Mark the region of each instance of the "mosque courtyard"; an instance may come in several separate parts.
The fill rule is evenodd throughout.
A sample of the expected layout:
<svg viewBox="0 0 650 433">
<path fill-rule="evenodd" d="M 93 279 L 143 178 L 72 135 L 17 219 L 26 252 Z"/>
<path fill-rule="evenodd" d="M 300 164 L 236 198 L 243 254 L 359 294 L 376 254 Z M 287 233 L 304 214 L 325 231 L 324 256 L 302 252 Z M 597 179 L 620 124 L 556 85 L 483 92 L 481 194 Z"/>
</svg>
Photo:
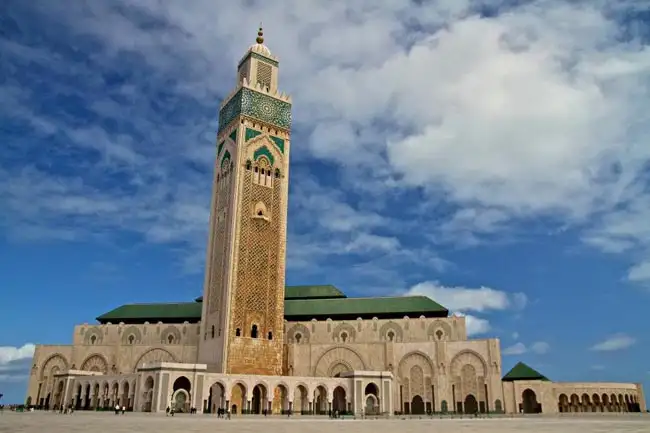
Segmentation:
<svg viewBox="0 0 650 433">
<path fill-rule="evenodd" d="M 117 416 L 111 413 L 78 412 L 71 415 L 62 415 L 49 412 L 15 413 L 5 411 L 0 416 L 0 432 L 40 433 L 44 431 L 51 433 L 74 433 L 78 432 L 107 433 L 137 432 L 142 433 L 212 432 L 216 431 L 225 432 L 250 433 L 299 432 L 303 433 L 336 432 L 362 433 L 429 432 L 443 433 L 480 432 L 500 433 L 517 432 L 568 432 L 595 433 L 650 432 L 650 416 L 640 414 L 620 415 L 540 416 L 523 416 L 483 419 L 404 419 L 399 418 L 370 420 L 333 420 L 317 417 L 296 417 L 289 419 L 282 417 L 234 417 L 230 420 L 224 420 L 208 415 L 178 415 L 170 418 L 160 414 L 130 413 Z"/>
</svg>

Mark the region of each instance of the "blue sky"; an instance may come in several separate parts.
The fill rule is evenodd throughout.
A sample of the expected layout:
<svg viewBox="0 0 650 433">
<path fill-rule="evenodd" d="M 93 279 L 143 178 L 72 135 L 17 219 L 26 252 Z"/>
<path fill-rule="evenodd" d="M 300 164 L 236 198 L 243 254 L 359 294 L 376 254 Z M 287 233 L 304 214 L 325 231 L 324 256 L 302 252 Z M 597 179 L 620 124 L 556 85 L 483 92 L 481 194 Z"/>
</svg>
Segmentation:
<svg viewBox="0 0 650 433">
<path fill-rule="evenodd" d="M 248 1 L 237 4 L 220 0 L 172 1 L 30 2 L 4 1 L 0 24 L 0 264 L 3 286 L 0 344 L 0 389 L 5 401 L 23 401 L 33 344 L 69 344 L 73 327 L 123 303 L 190 300 L 201 292 L 218 105 L 234 84 L 236 62 L 253 41 L 258 23 L 263 20 L 267 45 L 280 59 L 280 87 L 294 99 L 287 284 L 331 283 L 356 296 L 421 293 L 429 295 L 458 314 L 465 314 L 474 338 L 500 337 L 506 370 L 521 359 L 557 381 L 608 380 L 650 383 L 647 319 L 650 280 L 649 99 L 648 2 L 644 0 L 567 2 L 552 0 L 506 2 L 462 0 L 419 1 L 359 0 L 352 7 L 319 0 Z"/>
</svg>

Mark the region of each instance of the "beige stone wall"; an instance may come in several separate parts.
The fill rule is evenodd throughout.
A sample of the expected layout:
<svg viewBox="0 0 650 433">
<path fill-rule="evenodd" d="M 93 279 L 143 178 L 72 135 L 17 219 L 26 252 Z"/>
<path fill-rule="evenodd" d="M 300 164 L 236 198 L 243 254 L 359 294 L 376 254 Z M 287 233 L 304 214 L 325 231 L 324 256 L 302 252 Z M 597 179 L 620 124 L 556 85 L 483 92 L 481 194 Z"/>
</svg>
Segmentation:
<svg viewBox="0 0 650 433">
<path fill-rule="evenodd" d="M 52 393 L 54 386 L 53 377 L 58 373 L 71 369 L 100 372 L 104 374 L 126 374 L 133 373 L 137 366 L 145 362 L 162 361 L 185 362 L 192 363 L 196 362 L 200 325 L 196 323 L 174 324 L 158 323 L 154 324 L 132 325 L 117 324 L 95 325 L 86 324 L 75 326 L 72 345 L 37 345 L 28 387 L 27 397 L 31 397 L 33 402 L 38 402 L 37 398 L 46 398 L 48 393 Z"/>
<path fill-rule="evenodd" d="M 441 319 L 407 318 L 396 320 L 378 320 L 289 322 L 285 324 L 289 375 L 329 377 L 350 370 L 392 371 L 396 377 L 392 398 L 396 402 L 395 407 L 405 409 L 405 402 L 410 406 L 420 398 L 425 407 L 440 412 L 445 405 L 451 412 L 458 402 L 463 403 L 469 394 L 474 395 L 479 406 L 482 401 L 486 408 L 492 409 L 497 398 L 502 401 L 500 348 L 498 339 L 478 340 L 466 340 L 465 319 L 460 316 Z"/>
<path fill-rule="evenodd" d="M 561 408 L 563 412 L 628 412 L 627 403 L 641 403 L 641 411 L 645 411 L 645 403 L 641 386 L 637 384 L 628 383 L 590 382 L 553 382 L 536 380 L 538 381 L 529 381 L 503 382 L 504 398 L 506 411 L 510 413 L 516 413 L 527 410 L 525 402 L 527 399 L 541 404 L 542 413 L 559 413 Z"/>
</svg>

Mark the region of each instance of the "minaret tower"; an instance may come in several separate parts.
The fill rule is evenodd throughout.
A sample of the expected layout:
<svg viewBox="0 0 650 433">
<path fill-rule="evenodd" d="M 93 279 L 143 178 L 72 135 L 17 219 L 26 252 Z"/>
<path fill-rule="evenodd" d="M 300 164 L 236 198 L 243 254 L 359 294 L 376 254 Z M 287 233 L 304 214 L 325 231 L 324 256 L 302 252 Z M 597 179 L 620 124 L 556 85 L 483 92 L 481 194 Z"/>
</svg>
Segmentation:
<svg viewBox="0 0 650 433">
<path fill-rule="evenodd" d="M 224 100 L 220 108 L 216 150 L 217 154 L 213 186 L 204 288 L 199 363 L 206 363 L 211 371 L 233 374 L 255 374 L 282 375 L 285 268 L 291 114 L 291 97 L 278 92 L 278 60 L 264 44 L 263 32 L 261 26 L 256 41 L 239 61 L 236 87 Z"/>
</svg>

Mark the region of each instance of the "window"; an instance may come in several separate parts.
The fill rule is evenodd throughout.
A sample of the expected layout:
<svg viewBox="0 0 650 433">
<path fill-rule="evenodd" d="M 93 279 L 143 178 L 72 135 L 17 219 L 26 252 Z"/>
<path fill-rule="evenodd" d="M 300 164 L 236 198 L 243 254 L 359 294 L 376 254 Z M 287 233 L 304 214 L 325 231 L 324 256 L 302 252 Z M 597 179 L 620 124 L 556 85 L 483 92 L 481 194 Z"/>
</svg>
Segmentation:
<svg viewBox="0 0 650 433">
<path fill-rule="evenodd" d="M 235 333 L 236 337 L 237 337 L 241 336 L 241 332 L 240 328 L 237 328 Z"/>
<path fill-rule="evenodd" d="M 93 335 L 92 337 L 91 335 L 90 342 L 93 346 L 96 343 L 97 337 Z"/>
<path fill-rule="evenodd" d="M 251 170 L 252 165 L 250 160 L 249 159 L 246 163 L 246 170 L 249 171 Z"/>
<path fill-rule="evenodd" d="M 259 168 L 257 167 L 255 167 L 254 170 L 255 173 L 258 173 L 259 172 Z"/>
<path fill-rule="evenodd" d="M 128 340 L 129 344 L 131 345 L 135 344 L 134 343 L 135 338 L 134 335 L 129 335 Z"/>
<path fill-rule="evenodd" d="M 258 329 L 257 325 L 253 324 L 251 330 L 251 338 L 257 338 L 258 336 Z"/>
<path fill-rule="evenodd" d="M 268 333 L 268 337 L 267 335 L 268 340 L 272 340 L 273 338 L 272 331 L 269 331 Z"/>
<path fill-rule="evenodd" d="M 441 340 L 444 334 L 442 330 L 437 330 L 436 332 L 436 336 L 438 340 Z"/>
<path fill-rule="evenodd" d="M 295 341 L 299 344 L 301 340 L 302 336 L 300 333 L 296 333 L 294 337 Z"/>
<path fill-rule="evenodd" d="M 212 325 L 211 330 L 211 338 L 215 338 L 215 329 L 214 325 Z"/>
<path fill-rule="evenodd" d="M 173 344 L 174 342 L 174 336 L 170 334 L 169 336 L 168 334 L 167 340 L 169 344 Z"/>
<path fill-rule="evenodd" d="M 277 169 L 275 171 L 275 178 L 279 178 L 280 176 L 280 171 L 281 170 Z"/>
<path fill-rule="evenodd" d="M 257 215 L 258 216 L 264 216 L 264 214 L 262 210 L 258 210 Z"/>
<path fill-rule="evenodd" d="M 394 335 L 393 331 L 389 331 L 387 335 L 389 341 L 394 341 L 395 333 Z"/>
<path fill-rule="evenodd" d="M 346 342 L 347 338 L 348 338 L 348 334 L 346 332 L 342 332 L 340 335 L 341 341 Z"/>
</svg>

